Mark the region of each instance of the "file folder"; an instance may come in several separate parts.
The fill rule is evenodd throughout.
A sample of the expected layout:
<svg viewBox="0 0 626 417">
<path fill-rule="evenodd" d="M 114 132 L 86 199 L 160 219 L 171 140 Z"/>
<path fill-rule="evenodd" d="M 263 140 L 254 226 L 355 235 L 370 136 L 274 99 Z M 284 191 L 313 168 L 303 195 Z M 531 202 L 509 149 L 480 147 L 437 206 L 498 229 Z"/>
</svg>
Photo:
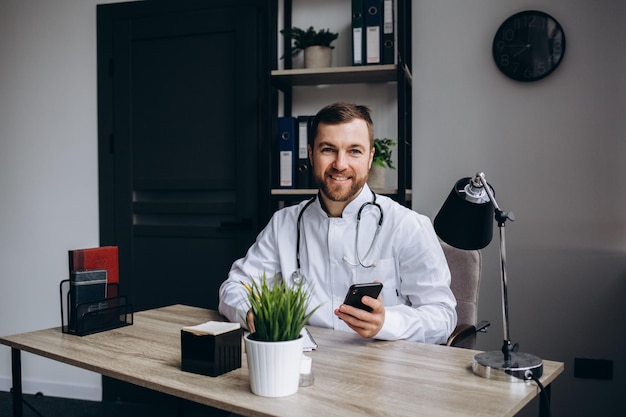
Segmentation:
<svg viewBox="0 0 626 417">
<path fill-rule="evenodd" d="M 393 0 L 384 0 L 383 9 L 383 23 L 382 46 L 382 64 L 395 64 L 395 42 L 394 19 L 394 13 Z"/>
<path fill-rule="evenodd" d="M 381 8 L 382 6 L 382 0 L 364 0 L 364 16 L 365 40 L 366 64 L 381 64 L 381 47 L 383 15 Z"/>
<path fill-rule="evenodd" d="M 297 143 L 297 119 L 294 117 L 278 117 L 279 167 L 279 188 L 295 188 L 295 176 L 297 153 L 296 145 Z"/>
<path fill-rule="evenodd" d="M 86 313 L 90 313 L 107 308 L 106 298 L 107 282 L 107 270 L 89 270 L 87 271 L 72 271 L 70 274 L 70 285 L 68 309 L 70 313 L 69 318 L 69 330 L 77 330 L 78 322 L 84 317 Z"/>
<path fill-rule="evenodd" d="M 352 0 L 352 51 L 353 55 L 352 62 L 353 65 L 364 65 L 364 55 L 363 48 L 364 44 L 363 21 L 363 0 Z"/>
<path fill-rule="evenodd" d="M 298 116 L 297 120 L 298 122 L 298 159 L 296 177 L 296 188 L 301 189 L 306 189 L 310 188 L 310 168 L 308 154 L 308 134 L 313 116 Z"/>
</svg>

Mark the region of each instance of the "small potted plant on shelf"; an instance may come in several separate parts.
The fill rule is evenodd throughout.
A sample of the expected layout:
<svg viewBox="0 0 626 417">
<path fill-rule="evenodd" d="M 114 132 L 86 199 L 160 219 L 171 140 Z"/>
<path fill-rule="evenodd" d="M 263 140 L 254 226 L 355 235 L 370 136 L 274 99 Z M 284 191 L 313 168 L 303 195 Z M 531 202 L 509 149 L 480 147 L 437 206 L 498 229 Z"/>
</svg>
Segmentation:
<svg viewBox="0 0 626 417">
<path fill-rule="evenodd" d="M 285 54 L 289 53 L 293 56 L 297 55 L 300 51 L 304 51 L 304 64 L 305 68 L 313 68 L 330 67 L 332 63 L 332 56 L 331 51 L 335 48 L 331 44 L 334 40 L 338 38 L 338 33 L 330 32 L 329 28 L 316 31 L 312 25 L 306 30 L 296 27 L 284 29 L 280 31 L 284 36 L 293 41 L 290 51 L 286 51 Z"/>
<path fill-rule="evenodd" d="M 376 189 L 383 189 L 385 186 L 385 179 L 386 169 L 395 169 L 391 158 L 392 150 L 391 148 L 397 144 L 395 140 L 386 138 L 382 139 L 376 138 L 374 142 L 375 153 L 369 175 L 368 183 L 371 188 Z"/>
<path fill-rule="evenodd" d="M 300 334 L 307 321 L 319 306 L 309 310 L 310 299 L 311 295 L 303 281 L 290 285 L 277 273 L 271 283 L 264 272 L 259 280 L 253 280 L 249 283 L 243 283 L 247 290 L 247 299 L 254 322 L 254 329 L 244 339 L 250 377 L 251 391 L 257 395 L 269 397 L 280 397 L 290 395 L 298 391 L 300 364 L 302 358 L 303 340 Z"/>
</svg>

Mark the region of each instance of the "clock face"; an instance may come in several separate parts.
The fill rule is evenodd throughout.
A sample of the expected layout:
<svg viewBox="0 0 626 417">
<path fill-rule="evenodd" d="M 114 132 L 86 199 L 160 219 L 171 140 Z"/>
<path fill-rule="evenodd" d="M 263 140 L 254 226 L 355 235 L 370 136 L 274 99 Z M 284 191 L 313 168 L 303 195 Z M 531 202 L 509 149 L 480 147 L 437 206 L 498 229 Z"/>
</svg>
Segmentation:
<svg viewBox="0 0 626 417">
<path fill-rule="evenodd" d="M 500 27 L 496 33 L 493 43 L 493 56 L 496 64 L 502 73 L 515 80 L 527 82 L 542 79 L 554 71 L 562 61 L 565 50 L 565 36 L 562 28 L 558 22 L 548 14 L 538 11 L 523 11 L 508 18 Z"/>
</svg>

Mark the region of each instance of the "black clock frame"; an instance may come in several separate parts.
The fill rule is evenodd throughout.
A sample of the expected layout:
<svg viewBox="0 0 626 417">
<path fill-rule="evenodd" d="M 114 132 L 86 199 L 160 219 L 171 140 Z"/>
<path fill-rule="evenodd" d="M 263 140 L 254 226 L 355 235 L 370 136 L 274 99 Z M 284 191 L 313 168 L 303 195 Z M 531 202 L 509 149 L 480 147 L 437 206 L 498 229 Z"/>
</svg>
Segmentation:
<svg viewBox="0 0 626 417">
<path fill-rule="evenodd" d="M 499 27 L 494 37 L 492 49 L 495 64 L 502 73 L 513 80 L 524 82 L 531 82 L 545 78 L 553 72 L 563 60 L 566 44 L 565 34 L 562 27 L 556 19 L 544 12 L 533 10 L 527 10 L 515 14 L 506 19 Z"/>
</svg>

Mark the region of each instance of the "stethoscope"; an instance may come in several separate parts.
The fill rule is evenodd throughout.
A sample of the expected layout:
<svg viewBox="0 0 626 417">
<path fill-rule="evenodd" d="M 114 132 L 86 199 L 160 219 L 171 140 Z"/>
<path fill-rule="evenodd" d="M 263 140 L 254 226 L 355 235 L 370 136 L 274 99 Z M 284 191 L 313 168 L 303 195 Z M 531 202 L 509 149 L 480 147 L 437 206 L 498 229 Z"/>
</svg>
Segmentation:
<svg viewBox="0 0 626 417">
<path fill-rule="evenodd" d="M 352 266 L 360 266 L 364 268 L 371 268 L 376 267 L 376 263 L 365 264 L 360 256 L 358 248 L 361 215 L 365 207 L 369 205 L 377 207 L 379 212 L 379 217 L 377 227 L 373 238 L 368 250 L 365 255 L 365 259 L 369 256 L 371 251 L 374 246 L 383 222 L 383 212 L 382 207 L 376 202 L 376 194 L 373 193 L 372 201 L 363 203 L 357 213 L 357 219 L 355 241 L 355 250 L 356 258 L 358 263 L 353 263 L 344 255 L 342 259 Z M 296 264 L 296 269 L 291 276 L 293 283 L 298 284 L 305 282 L 306 278 L 304 274 L 301 270 L 300 255 L 300 244 L 301 228 L 300 224 L 304 213 L 309 206 L 315 202 L 317 196 L 314 196 L 307 202 L 298 215 L 297 221 Z"/>
</svg>

